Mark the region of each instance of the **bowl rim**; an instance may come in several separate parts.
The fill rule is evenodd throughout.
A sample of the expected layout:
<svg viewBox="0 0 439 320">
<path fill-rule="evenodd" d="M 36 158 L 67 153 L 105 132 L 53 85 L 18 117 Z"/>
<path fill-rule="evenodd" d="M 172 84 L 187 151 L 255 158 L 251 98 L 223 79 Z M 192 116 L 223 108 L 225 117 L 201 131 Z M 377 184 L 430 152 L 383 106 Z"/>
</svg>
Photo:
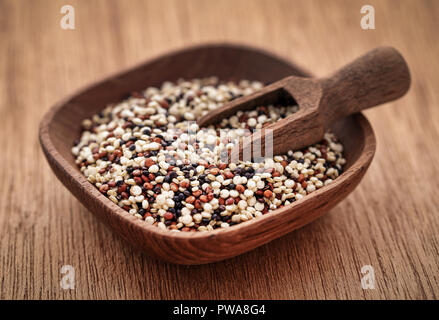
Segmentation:
<svg viewBox="0 0 439 320">
<path fill-rule="evenodd" d="M 372 128 L 366 117 L 361 112 L 351 116 L 358 125 L 364 136 L 364 144 L 356 161 L 345 171 L 330 184 L 319 189 L 287 206 L 271 211 L 264 215 L 227 228 L 219 228 L 212 231 L 200 232 L 178 232 L 167 230 L 163 230 L 155 226 L 148 224 L 121 208 L 107 197 L 100 193 L 98 189 L 85 178 L 78 168 L 70 164 L 58 150 L 52 141 L 50 133 L 50 126 L 55 116 L 75 97 L 89 90 L 110 80 L 134 71 L 139 68 L 171 56 L 207 48 L 216 48 L 239 49 L 259 53 L 291 66 L 309 77 L 314 77 L 311 73 L 287 59 L 275 53 L 251 45 L 226 42 L 208 42 L 172 50 L 162 54 L 158 54 L 140 63 L 104 77 L 91 83 L 86 84 L 52 106 L 44 115 L 40 122 L 39 131 L 39 140 L 46 157 L 51 157 L 56 165 L 65 171 L 78 188 L 86 187 L 88 194 L 111 214 L 129 224 L 138 231 L 149 233 L 160 238 L 171 238 L 176 240 L 203 239 L 209 239 L 213 237 L 238 235 L 255 224 L 261 224 L 265 221 L 279 215 L 284 215 L 307 202 L 335 189 L 341 184 L 361 173 L 361 168 L 367 167 L 373 159 L 376 147 L 376 139 Z"/>
</svg>

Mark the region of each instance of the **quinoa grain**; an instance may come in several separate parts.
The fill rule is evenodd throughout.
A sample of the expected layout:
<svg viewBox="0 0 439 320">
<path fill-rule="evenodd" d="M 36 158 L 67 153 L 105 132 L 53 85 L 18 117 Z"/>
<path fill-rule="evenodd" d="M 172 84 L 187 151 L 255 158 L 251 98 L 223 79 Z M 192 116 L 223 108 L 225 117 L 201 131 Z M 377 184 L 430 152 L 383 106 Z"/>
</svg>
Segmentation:
<svg viewBox="0 0 439 320">
<path fill-rule="evenodd" d="M 304 196 L 329 184 L 341 174 L 346 161 L 343 157 L 343 147 L 332 133 L 327 132 L 321 142 L 302 150 L 293 150 L 258 163 L 242 162 L 229 164 L 222 162 L 222 156 L 231 150 L 235 143 L 248 134 L 298 111 L 298 106 L 261 106 L 252 111 L 239 112 L 227 119 L 223 119 L 218 125 L 200 129 L 194 121 L 208 112 L 235 98 L 249 94 L 262 87 L 262 83 L 246 81 L 221 83 L 215 78 L 181 80 L 176 83 L 166 82 L 159 88 L 148 88 L 119 103 L 107 106 L 102 112 L 82 122 L 83 130 L 79 142 L 71 149 L 77 164 L 84 176 L 112 201 L 133 215 L 164 230 L 181 231 L 205 231 L 229 227 L 252 219 L 299 200 Z"/>
</svg>

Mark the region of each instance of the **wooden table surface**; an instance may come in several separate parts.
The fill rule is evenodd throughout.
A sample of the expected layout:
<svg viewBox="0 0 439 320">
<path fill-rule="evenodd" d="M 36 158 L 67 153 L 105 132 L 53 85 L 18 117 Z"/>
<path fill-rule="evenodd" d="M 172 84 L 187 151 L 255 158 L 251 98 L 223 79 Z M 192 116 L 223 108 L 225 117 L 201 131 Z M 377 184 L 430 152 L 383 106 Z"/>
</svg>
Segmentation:
<svg viewBox="0 0 439 320">
<path fill-rule="evenodd" d="M 435 91 L 439 88 L 439 44 L 437 40 L 439 1 L 372 1 L 273 1 L 269 0 L 81 1 L 0 1 L 0 158 L 0 299 L 126 299 L 376 299 L 434 299 L 439 297 L 439 161 L 439 99 Z M 303 228 L 244 255 L 215 264 L 189 267 L 172 265 L 153 260 L 133 249 L 92 216 L 57 180 L 45 161 L 37 139 L 39 120 L 55 102 L 79 88 L 112 73 L 169 50 L 193 44 L 213 41 L 228 41 L 258 46 L 290 58 L 320 77 L 376 46 L 391 45 L 399 49 L 408 61 L 413 78 L 411 90 L 403 99 L 366 113 L 376 132 L 378 146 L 375 159 L 361 184 L 353 193 L 326 216 Z M 61 8 L 65 3 L 75 7 L 76 30 L 60 29 Z M 375 7 L 375 30 L 362 30 L 360 9 L 366 3 Z M 60 286 L 62 265 L 75 267 L 75 290 L 63 290 Z M 371 264 L 375 275 L 375 289 L 361 289 L 361 267 Z"/>
</svg>

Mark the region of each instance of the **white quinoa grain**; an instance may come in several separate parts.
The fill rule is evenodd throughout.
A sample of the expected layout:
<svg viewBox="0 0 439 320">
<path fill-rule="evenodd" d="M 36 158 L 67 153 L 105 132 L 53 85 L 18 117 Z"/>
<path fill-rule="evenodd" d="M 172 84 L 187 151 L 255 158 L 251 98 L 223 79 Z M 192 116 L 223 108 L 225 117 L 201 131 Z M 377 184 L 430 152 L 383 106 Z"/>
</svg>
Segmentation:
<svg viewBox="0 0 439 320">
<path fill-rule="evenodd" d="M 186 225 L 190 225 L 188 224 L 192 223 L 193 219 L 191 215 L 186 215 L 181 218 L 181 222 L 185 224 Z"/>
<path fill-rule="evenodd" d="M 140 187 L 136 185 L 132 187 L 131 186 L 130 193 L 134 196 L 138 196 L 142 194 L 142 190 L 141 187 Z"/>
</svg>

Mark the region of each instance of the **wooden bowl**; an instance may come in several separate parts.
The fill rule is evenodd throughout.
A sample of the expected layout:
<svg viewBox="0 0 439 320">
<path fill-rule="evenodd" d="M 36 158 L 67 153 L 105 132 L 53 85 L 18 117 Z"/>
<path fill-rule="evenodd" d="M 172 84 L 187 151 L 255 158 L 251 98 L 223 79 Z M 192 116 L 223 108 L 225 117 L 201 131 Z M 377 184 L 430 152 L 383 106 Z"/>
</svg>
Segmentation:
<svg viewBox="0 0 439 320">
<path fill-rule="evenodd" d="M 89 117 L 104 108 L 107 104 L 120 101 L 132 91 L 139 91 L 150 86 L 159 86 L 166 80 L 174 81 L 180 78 L 190 79 L 215 75 L 222 80 L 232 80 L 249 79 L 269 83 L 290 75 L 310 76 L 294 64 L 264 51 L 239 45 L 216 44 L 198 46 L 166 54 L 92 85 L 65 99 L 52 108 L 41 121 L 39 132 L 39 139 L 45 155 L 52 169 L 58 178 L 73 194 L 81 203 L 131 244 L 138 247 L 150 255 L 174 263 L 190 265 L 203 264 L 230 258 L 253 249 L 309 223 L 326 213 L 353 190 L 357 186 L 373 158 L 376 146 L 374 134 L 368 120 L 360 113 L 335 123 L 332 129 L 339 137 L 345 148 L 346 165 L 344 171 L 333 183 L 314 192 L 288 206 L 278 209 L 258 218 L 224 229 L 219 229 L 208 232 L 194 232 L 190 233 L 165 231 L 141 221 L 119 207 L 102 194 L 84 177 L 75 164 L 71 149 L 74 141 L 79 137 L 81 120 Z"/>
</svg>

